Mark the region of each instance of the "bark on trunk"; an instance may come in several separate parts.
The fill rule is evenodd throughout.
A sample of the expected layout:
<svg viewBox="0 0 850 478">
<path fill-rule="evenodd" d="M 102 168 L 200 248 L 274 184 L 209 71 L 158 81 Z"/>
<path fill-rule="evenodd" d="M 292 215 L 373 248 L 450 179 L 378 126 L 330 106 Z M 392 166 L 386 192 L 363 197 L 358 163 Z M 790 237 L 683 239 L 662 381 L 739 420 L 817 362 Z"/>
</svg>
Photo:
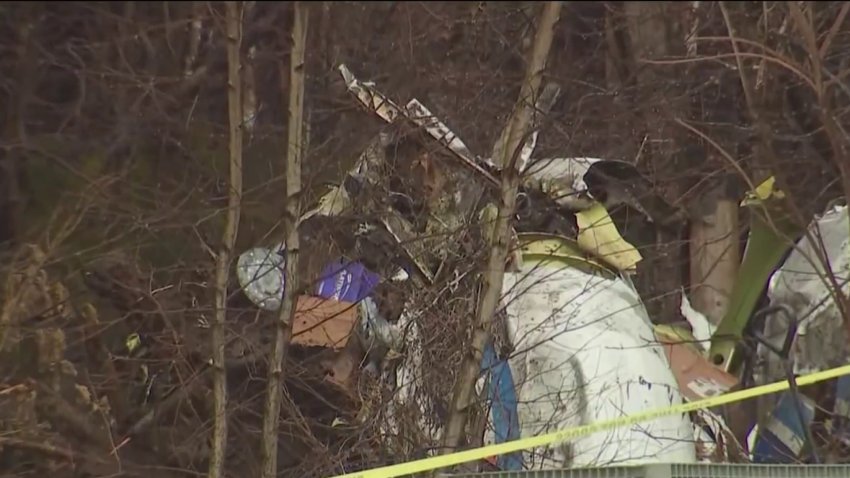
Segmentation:
<svg viewBox="0 0 850 478">
<path fill-rule="evenodd" d="M 301 189 L 301 168 L 304 151 L 304 129 L 303 108 L 305 73 L 304 61 L 309 17 L 309 7 L 302 2 L 294 2 L 294 22 L 292 30 L 292 45 L 289 76 L 288 133 L 288 145 L 285 168 L 287 200 L 284 217 L 286 234 L 285 245 L 286 249 L 285 274 L 286 279 L 281 306 L 277 320 L 277 329 L 272 355 L 269 361 L 268 385 L 263 424 L 262 474 L 263 478 L 274 478 L 277 472 L 278 419 L 280 412 L 281 389 L 283 385 L 284 365 L 292 332 L 292 323 L 296 311 L 298 288 L 299 252 L 300 248 L 298 230 L 299 204 Z"/>
<path fill-rule="evenodd" d="M 217 256 L 215 283 L 215 315 L 212 328 L 213 406 L 213 434 L 208 473 L 209 478 L 222 478 L 226 451 L 227 433 L 227 417 L 226 413 L 227 397 L 225 358 L 225 329 L 227 288 L 232 252 L 237 238 L 242 190 L 242 90 L 240 74 L 240 51 L 242 35 L 240 8 L 237 2 L 226 2 L 226 20 L 228 76 L 229 140 L 230 171 L 227 216 L 220 249 Z"/>
<path fill-rule="evenodd" d="M 739 200 L 724 185 L 720 185 L 701 199 L 703 203 L 701 213 L 691 224 L 690 239 L 690 269 L 691 299 L 694 308 L 705 315 L 715 325 L 719 324 L 727 310 L 730 296 L 734 287 L 740 261 L 739 232 L 738 226 Z"/>
<path fill-rule="evenodd" d="M 471 348 L 465 356 L 453 393 L 449 417 L 443 438 L 442 453 L 452 453 L 464 442 L 466 424 L 484 349 L 490 337 L 490 324 L 496 313 L 500 300 L 510 235 L 510 221 L 515 211 L 517 191 L 520 179 L 516 166 L 521 147 L 528 137 L 533 120 L 535 102 L 541 91 L 542 75 L 546 65 L 554 34 L 554 28 L 560 16 L 561 2 L 548 2 L 543 6 L 524 83 L 517 103 L 507 125 L 494 149 L 500 155 L 492 159 L 503 167 L 498 214 L 490 236 L 490 252 L 487 269 L 483 275 L 483 292 L 474 326 Z"/>
</svg>

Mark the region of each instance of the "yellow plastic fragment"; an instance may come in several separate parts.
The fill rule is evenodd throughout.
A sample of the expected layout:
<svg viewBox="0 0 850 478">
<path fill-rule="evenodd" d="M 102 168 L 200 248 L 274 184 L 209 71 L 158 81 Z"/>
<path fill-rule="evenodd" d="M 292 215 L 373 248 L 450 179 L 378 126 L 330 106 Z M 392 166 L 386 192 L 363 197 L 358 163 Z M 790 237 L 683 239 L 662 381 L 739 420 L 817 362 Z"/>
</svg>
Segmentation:
<svg viewBox="0 0 850 478">
<path fill-rule="evenodd" d="M 125 345 L 129 354 L 131 354 L 141 345 L 141 341 L 139 336 L 136 332 L 128 335 L 125 341 Z"/>
<path fill-rule="evenodd" d="M 626 271 L 631 272 L 636 270 L 636 266 L 643 258 L 634 246 L 625 240 L 620 234 L 617 228 L 604 206 L 595 202 L 592 207 L 576 213 L 579 230 L 577 242 L 580 248 L 620 271 Z"/>
<path fill-rule="evenodd" d="M 776 199 L 783 199 L 785 196 L 784 192 L 775 187 L 775 176 L 770 176 L 761 183 L 752 191 L 747 192 L 740 206 L 746 206 L 759 203 L 771 198 Z"/>
</svg>

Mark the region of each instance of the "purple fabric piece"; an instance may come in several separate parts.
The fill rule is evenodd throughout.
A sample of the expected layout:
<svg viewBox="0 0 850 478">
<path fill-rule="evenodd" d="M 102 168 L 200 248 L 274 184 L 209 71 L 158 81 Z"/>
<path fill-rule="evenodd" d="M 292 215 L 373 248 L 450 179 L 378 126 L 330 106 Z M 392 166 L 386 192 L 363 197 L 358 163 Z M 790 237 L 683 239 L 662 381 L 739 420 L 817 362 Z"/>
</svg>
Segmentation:
<svg viewBox="0 0 850 478">
<path fill-rule="evenodd" d="M 348 302 L 358 302 L 370 294 L 380 281 L 380 277 L 367 269 L 359 262 L 350 262 L 346 263 L 341 260 L 337 260 L 327 265 L 323 271 L 316 290 L 317 295 L 324 298 Z"/>
</svg>

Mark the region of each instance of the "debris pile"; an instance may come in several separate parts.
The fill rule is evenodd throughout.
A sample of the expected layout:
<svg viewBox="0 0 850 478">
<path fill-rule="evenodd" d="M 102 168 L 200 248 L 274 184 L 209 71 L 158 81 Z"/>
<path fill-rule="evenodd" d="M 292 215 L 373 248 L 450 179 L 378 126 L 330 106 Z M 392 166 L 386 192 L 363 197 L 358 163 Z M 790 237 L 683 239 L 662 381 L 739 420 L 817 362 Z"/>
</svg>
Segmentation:
<svg viewBox="0 0 850 478">
<path fill-rule="evenodd" d="M 459 365 L 467 354 L 481 355 L 481 370 L 468 427 L 470 446 L 501 442 L 700 399 L 741 387 L 745 375 L 734 368 L 747 359 L 740 346 L 760 338 L 756 380 L 766 382 L 848 361 L 840 310 L 827 286 L 812 279 L 827 273 L 804 259 L 817 254 L 809 236 L 773 276 L 769 291 L 770 304 L 787 311 L 792 323 L 768 314 L 763 332 L 754 323 L 757 294 L 743 292 L 732 315 L 716 327 L 692 308 L 683 292 L 681 312 L 691 328 L 654 325 L 631 281 L 642 256 L 614 210 L 628 209 L 650 229 L 679 229 L 687 220 L 684 213 L 652 195 L 632 163 L 594 158 L 533 158 L 540 124 L 519 152 L 523 178 L 512 234 L 501 308 L 485 350 L 471 351 L 470 325 L 477 309 L 501 170 L 487 158 L 474 154 L 457 135 L 416 98 L 400 106 L 369 83 L 361 82 L 343 65 L 339 69 L 349 91 L 365 109 L 387 123 L 345 175 L 328 189 L 299 220 L 304 242 L 323 240 L 337 253 L 321 257 L 322 269 L 300 293 L 292 333 L 281 434 L 298 437 L 281 441 L 281 467 L 306 475 L 368 468 L 430 455 L 440 446 Z M 87 268 L 77 284 L 53 271 L 44 252 L 30 246 L 8 266 L 0 324 L 0 467 L 42 473 L 149 475 L 173 469 L 203 469 L 208 456 L 205 426 L 210 415 L 208 289 L 200 285 L 158 284 L 130 259 L 112 255 Z M 828 440 L 810 433 L 823 397 L 800 397 L 789 392 L 770 405 L 747 445 L 730 430 L 724 410 L 704 410 L 593 435 L 565 444 L 498 457 L 477 467 L 510 470 L 657 462 L 821 460 L 814 450 Z M 228 302 L 226 357 L 231 400 L 229 467 L 256 465 L 266 362 L 284 287 L 286 251 L 280 242 L 242 251 L 232 272 L 239 291 Z M 847 207 L 837 207 L 816 221 L 830 267 L 847 293 Z M 742 272 L 768 279 L 785 250 L 755 226 Z M 850 390 L 846 379 L 837 381 L 826 432 L 848 447 Z M 543 115 L 558 99 L 558 86 L 548 85 L 536 104 Z M 769 179 L 744 204 L 763 203 L 775 192 Z M 317 459 L 311 465 L 298 458 L 309 452 Z M 807 424 L 796 428 L 792 419 L 801 415 Z M 83 289 L 72 301 L 69 288 Z"/>
<path fill-rule="evenodd" d="M 676 227 L 683 214 L 641 190 L 641 176 L 630 163 L 589 158 L 554 158 L 532 161 L 537 130 L 520 153 L 525 174 L 505 290 L 507 307 L 491 334 L 495 338 L 485 351 L 472 435 L 483 441 L 502 441 L 609 418 L 609 412 L 659 407 L 680 402 L 681 378 L 697 363 L 696 384 L 705 378 L 698 368 L 705 360 L 701 351 L 666 346 L 646 346 L 658 337 L 630 281 L 641 255 L 621 234 L 605 207 L 629 207 L 658 227 Z M 373 403 L 362 402 L 355 423 L 340 419 L 335 424 L 370 426 L 385 439 L 381 445 L 396 461 L 420 457 L 439 447 L 456 373 L 456 365 L 469 350 L 469 322 L 474 315 L 489 223 L 493 216 L 493 186 L 498 186 L 500 171 L 491 161 L 473 154 L 459 137 L 415 98 L 403 108 L 341 66 L 340 70 L 352 95 L 368 110 L 389 124 L 389 131 L 378 136 L 339 184 L 333 185 L 301 219 L 305 235 L 318 228 L 331 234 L 346 263 L 359 269 L 357 273 L 322 275 L 315 295 L 340 301 L 346 287 L 369 270 L 379 284 L 400 290 L 392 315 L 384 304 L 370 296 L 371 282 L 362 297 L 344 299 L 360 303 L 360 325 L 350 325 L 365 355 L 363 366 L 351 372 L 380 377 Z M 679 461 L 695 461 L 698 447 L 702 460 L 728 458 L 727 447 L 716 444 L 731 437 L 719 417 L 707 412 L 693 415 L 701 425 L 694 429 L 687 417 L 659 421 L 655 441 L 667 443 L 655 452 L 646 453 L 646 431 L 636 427 L 612 443 L 610 436 L 597 436 L 559 451 L 501 457 L 493 462 L 503 469 L 605 464 L 598 461 L 639 463 L 669 455 Z M 420 165 L 440 178 L 417 191 L 396 175 L 403 163 Z M 651 386 L 639 399 L 590 405 L 596 395 L 614 396 L 612 387 Z M 262 308 L 279 298 L 285 282 L 279 265 L 267 298 L 255 297 L 246 275 L 242 285 Z M 621 347 L 629 352 L 597 354 L 613 340 L 644 341 Z M 556 263 L 555 275 L 566 275 L 549 286 L 539 272 Z M 609 305 L 628 295 L 620 311 L 588 305 L 590 298 Z M 669 359 L 688 355 L 691 366 L 670 370 Z M 550 85 L 539 102 L 554 103 L 558 89 Z M 604 365 L 613 367 L 610 374 L 587 376 Z M 524 275 L 538 279 L 512 292 Z M 561 331 L 548 338 L 540 336 L 542 324 L 547 331 Z M 703 398 L 706 389 L 687 395 L 689 399 Z M 556 420 L 546 407 L 563 411 Z M 723 386 L 735 381 L 722 376 Z M 703 426 L 717 431 L 713 434 L 702 431 Z M 280 251 L 280 244 L 265 252 Z"/>
</svg>

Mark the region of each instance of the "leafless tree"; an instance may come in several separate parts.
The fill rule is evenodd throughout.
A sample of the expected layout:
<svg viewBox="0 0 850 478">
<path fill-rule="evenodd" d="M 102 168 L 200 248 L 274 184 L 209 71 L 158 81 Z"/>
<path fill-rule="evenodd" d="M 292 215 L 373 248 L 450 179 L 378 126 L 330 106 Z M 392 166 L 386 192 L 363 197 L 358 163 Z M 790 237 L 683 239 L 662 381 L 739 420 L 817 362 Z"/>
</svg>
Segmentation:
<svg viewBox="0 0 850 478">
<path fill-rule="evenodd" d="M 240 52 L 242 41 L 242 22 L 240 5 L 236 2 L 226 2 L 226 31 L 227 37 L 229 130 L 230 178 L 228 184 L 228 212 L 222 239 L 222 245 L 217 255 L 216 274 L 216 297 L 215 318 L 212 329 L 213 353 L 212 357 L 214 402 L 213 407 L 213 434 L 209 468 L 209 478 L 223 478 L 227 438 L 227 388 L 225 354 L 225 328 L 229 272 L 238 232 L 242 191 L 242 149 L 243 133 L 241 65 Z"/>
<path fill-rule="evenodd" d="M 283 295 L 269 367 L 267 395 L 263 426 L 263 478 L 271 478 L 277 476 L 278 419 L 280 414 L 280 399 L 283 385 L 284 363 L 292 331 L 292 325 L 297 307 L 300 244 L 299 239 L 299 205 L 301 197 L 301 166 L 305 148 L 304 125 L 305 56 L 309 13 L 309 6 L 297 1 L 294 5 L 294 22 L 292 30 L 292 51 L 290 59 L 288 117 L 288 147 L 285 161 L 286 191 L 285 227 L 286 233 L 285 247 L 286 255 L 285 276 L 287 280 Z"/>
<path fill-rule="evenodd" d="M 517 194 L 521 175 L 519 163 L 522 147 L 530 137 L 535 104 L 542 90 L 542 82 L 553 39 L 555 25 L 560 18 L 561 2 L 547 2 L 542 7 L 533 46 L 531 51 L 525 80 L 520 91 L 520 96 L 495 150 L 501 155 L 493 160 L 502 168 L 503 174 L 501 182 L 500 201 L 489 242 L 490 251 L 487 269 L 484 275 L 483 294 L 478 309 L 471 343 L 461 367 L 454 390 L 444 440 L 444 453 L 456 450 L 464 440 L 466 422 L 485 346 L 490 339 L 490 324 L 495 316 L 500 302 L 505 266 L 509 251 L 511 219 L 515 213 Z"/>
<path fill-rule="evenodd" d="M 543 84 L 556 83 L 562 91 L 538 137 L 535 157 L 597 157 L 629 161 L 646 176 L 654 192 L 688 214 L 687 226 L 660 234 L 626 206 L 610 210 L 618 226 L 643 256 L 635 282 L 654 322 L 685 325 L 679 310 L 683 289 L 696 308 L 716 321 L 727 313 L 753 210 L 739 207 L 742 192 L 772 174 L 787 197 L 788 214 L 798 232 L 833 201 L 850 193 L 846 78 L 850 71 L 847 4 L 838 2 L 564 2 L 544 8 L 564 11 L 541 21 L 540 4 L 508 2 L 386 3 L 325 3 L 312 7 L 309 30 L 305 4 L 250 2 L 3 3 L 0 8 L 0 273 L 3 285 L 0 330 L 0 466 L 21 473 L 149 476 L 226 475 L 237 469 L 253 474 L 325 475 L 413 458 L 438 445 L 450 450 L 480 441 L 487 405 L 472 389 L 496 304 L 516 175 L 507 174 L 499 187 L 482 187 L 448 155 L 407 128 L 388 125 L 359 107 L 336 70 L 343 64 L 401 104 L 416 97 L 477 151 L 509 164 L 527 138 L 528 106 Z M 396 200 L 418 224 L 439 212 L 440 200 L 468 187 L 476 190 L 451 232 L 417 231 L 405 245 L 436 253 L 435 280 L 427 286 L 387 281 L 373 293 L 382 313 L 395 320 L 404 306 L 418 313 L 423 372 L 412 380 L 435 404 L 424 412 L 407 409 L 394 439 L 382 435 L 389 405 L 398 402 L 400 391 L 360 371 L 357 344 L 347 347 L 349 380 L 334 384 L 327 376 L 340 352 L 286 344 L 296 294 L 309 294 L 323 267 L 337 257 L 366 262 L 390 248 L 352 249 L 357 224 L 374 218 L 368 207 L 314 228 L 295 219 L 375 144 L 388 137 L 381 174 L 388 184 L 366 192 L 368 206 Z M 258 310 L 234 284 L 234 258 L 249 247 L 286 243 L 289 305 L 278 311 Z M 823 277 L 846 320 L 850 307 L 837 270 Z M 417 421 L 421 412 L 446 430 L 443 443 L 430 443 Z M 481 224 L 478 214 L 487 202 L 498 205 L 497 225 Z M 749 426 L 744 418 L 729 420 L 742 438 Z M 546 33 L 550 53 L 532 57 Z M 788 246 L 799 237 L 785 233 Z"/>
</svg>

